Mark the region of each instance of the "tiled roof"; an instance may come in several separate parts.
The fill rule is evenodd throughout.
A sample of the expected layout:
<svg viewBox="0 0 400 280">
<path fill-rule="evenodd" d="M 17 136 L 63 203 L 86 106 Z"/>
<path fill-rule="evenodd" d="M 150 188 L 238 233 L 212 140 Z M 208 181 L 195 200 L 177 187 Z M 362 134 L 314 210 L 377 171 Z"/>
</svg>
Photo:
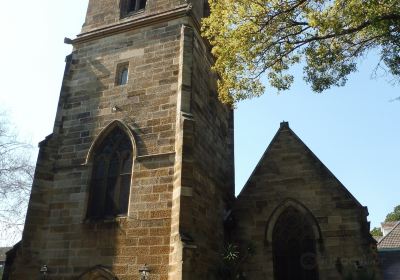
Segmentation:
<svg viewBox="0 0 400 280">
<path fill-rule="evenodd" d="M 12 248 L 6 247 L 0 247 L 0 262 L 3 261 L 5 261 L 6 257 L 6 252 L 10 250 Z"/>
<path fill-rule="evenodd" d="M 400 221 L 399 221 L 390 232 L 379 241 L 377 245 L 378 247 L 378 249 L 390 249 L 399 248 L 400 250 Z"/>
<path fill-rule="evenodd" d="M 381 223 L 381 226 L 384 227 L 389 227 L 393 228 L 399 221 L 394 221 L 390 222 L 385 222 Z"/>
</svg>

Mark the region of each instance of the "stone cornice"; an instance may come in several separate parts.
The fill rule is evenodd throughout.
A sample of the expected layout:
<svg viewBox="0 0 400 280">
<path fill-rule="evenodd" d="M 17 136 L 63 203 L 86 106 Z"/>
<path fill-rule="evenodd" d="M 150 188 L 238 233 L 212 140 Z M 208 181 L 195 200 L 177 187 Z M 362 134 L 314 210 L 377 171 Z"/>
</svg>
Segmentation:
<svg viewBox="0 0 400 280">
<path fill-rule="evenodd" d="M 131 20 L 99 28 L 89 32 L 79 34 L 76 39 L 72 40 L 73 45 L 90 41 L 107 36 L 109 36 L 131 30 L 153 25 L 159 23 L 184 17 L 190 17 L 192 23 L 196 29 L 200 30 L 200 24 L 197 19 L 193 16 L 192 9 L 192 5 L 185 4 L 176 7 L 175 9 L 164 12 L 144 16 L 139 18 L 135 18 Z"/>
</svg>

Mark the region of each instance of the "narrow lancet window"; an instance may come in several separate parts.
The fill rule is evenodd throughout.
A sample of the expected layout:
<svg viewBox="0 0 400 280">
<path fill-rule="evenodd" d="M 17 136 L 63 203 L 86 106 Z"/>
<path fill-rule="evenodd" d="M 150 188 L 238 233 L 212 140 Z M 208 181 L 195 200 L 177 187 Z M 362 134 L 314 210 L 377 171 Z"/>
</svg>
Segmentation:
<svg viewBox="0 0 400 280">
<path fill-rule="evenodd" d="M 128 214 L 128 209 L 129 198 L 133 161 L 133 150 L 131 142 L 129 138 L 123 130 L 116 126 L 95 150 L 91 184 L 88 209 L 88 219 L 105 219 Z"/>
</svg>

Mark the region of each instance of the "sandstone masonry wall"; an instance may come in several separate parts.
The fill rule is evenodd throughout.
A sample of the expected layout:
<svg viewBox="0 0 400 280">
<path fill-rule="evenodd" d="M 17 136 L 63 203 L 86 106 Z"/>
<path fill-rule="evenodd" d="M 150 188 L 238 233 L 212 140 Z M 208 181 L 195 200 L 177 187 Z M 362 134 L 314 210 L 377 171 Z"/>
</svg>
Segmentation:
<svg viewBox="0 0 400 280">
<path fill-rule="evenodd" d="M 211 70 L 211 59 L 206 46 L 196 30 L 188 30 L 191 53 L 187 55 L 192 57 L 190 86 L 191 90 L 190 109 L 191 115 L 186 119 L 183 144 L 183 158 L 182 169 L 184 173 L 181 186 L 185 188 L 182 193 L 181 212 L 181 231 L 187 238 L 183 253 L 184 264 L 183 273 L 184 279 L 213 279 L 221 259 L 221 254 L 224 243 L 224 215 L 231 206 L 234 196 L 233 110 L 219 101 L 216 91 L 216 76 Z"/>
<path fill-rule="evenodd" d="M 125 0 L 89 0 L 88 11 L 85 22 L 82 29 L 82 34 L 89 31 L 118 23 L 141 19 L 157 14 L 167 12 L 180 7 L 190 4 L 193 6 L 193 11 L 197 20 L 199 21 L 203 14 L 204 6 L 204 0 L 147 0 L 146 9 L 142 11 L 139 11 L 131 16 L 127 17 L 121 17 L 121 2 Z"/>
<path fill-rule="evenodd" d="M 179 49 L 181 21 L 175 20 L 75 45 L 69 70 L 64 80 L 55 129 L 50 141 L 42 146 L 34 185 L 22 247 L 13 268 L 11 279 L 30 279 L 31 275 L 37 275 L 41 265 L 48 264 L 51 279 L 74 279 L 92 266 L 101 265 L 106 266 L 122 280 L 138 277 L 138 268 L 146 263 L 152 268 L 152 279 L 167 279 L 170 248 L 172 189 L 174 171 L 176 110 L 179 66 Z M 105 221 L 94 222 L 86 221 L 86 212 L 91 174 L 91 162 L 85 163 L 90 146 L 103 129 L 116 120 L 128 125 L 134 135 L 136 144 L 128 216 Z M 116 72 L 119 63 L 129 63 L 129 80 L 125 86 L 115 86 Z M 115 106 L 119 109 L 115 112 L 111 109 Z"/>
<path fill-rule="evenodd" d="M 284 122 L 280 129 L 239 196 L 234 208 L 234 216 L 237 226 L 233 234 L 233 239 L 243 246 L 254 244 L 256 254 L 250 258 L 243 267 L 250 279 L 273 279 L 273 256 L 269 233 L 274 226 L 272 219 L 274 212 L 287 202 L 299 203 L 311 212 L 312 216 L 315 217 L 321 233 L 321 240 L 317 241 L 317 263 L 319 271 L 319 280 L 335 280 L 341 277 L 337 269 L 338 260 L 346 267 L 353 268 L 356 261 L 365 266 L 374 267 L 373 243 L 369 234 L 369 226 L 366 219 L 367 212 L 344 187 L 312 153 L 290 129 Z"/>
</svg>

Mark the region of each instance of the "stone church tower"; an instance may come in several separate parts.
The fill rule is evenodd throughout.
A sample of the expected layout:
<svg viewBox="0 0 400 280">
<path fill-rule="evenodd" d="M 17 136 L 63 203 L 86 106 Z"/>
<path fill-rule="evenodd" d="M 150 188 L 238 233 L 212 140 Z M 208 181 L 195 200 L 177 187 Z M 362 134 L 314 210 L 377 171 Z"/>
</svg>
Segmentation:
<svg viewBox="0 0 400 280">
<path fill-rule="evenodd" d="M 8 268 L 9 279 L 38 279 L 41 266 L 47 265 L 49 279 L 115 279 L 139 279 L 139 269 L 147 263 L 152 280 L 177 279 L 206 279 L 219 259 L 224 237 L 223 218 L 234 197 L 233 110 L 217 101 L 215 75 L 210 71 L 211 59 L 207 46 L 199 33 L 200 20 L 207 8 L 205 0 L 90 0 L 83 30 L 73 42 L 73 53 L 68 57 L 53 132 L 41 145 L 23 238 L 13 258 L 13 265 Z"/>
<path fill-rule="evenodd" d="M 163 280 L 205 280 L 220 279 L 224 269 L 222 253 L 227 243 L 238 244 L 238 249 L 254 243 L 255 251 L 236 271 L 248 280 L 330 280 L 341 279 L 341 264 L 364 264 L 373 257 L 366 210 L 323 165 L 284 122 L 238 199 L 234 195 L 233 110 L 217 101 L 216 76 L 210 71 L 212 60 L 207 43 L 200 36 L 200 20 L 208 11 L 207 0 L 90 0 L 85 23 L 80 34 L 72 42 L 74 51 L 68 57 L 53 131 L 41 144 L 23 238 L 8 254 L 5 275 L 6 280 L 48 279 L 55 280 L 127 280 L 140 279 Z M 147 269 L 150 278 L 139 278 Z"/>
</svg>

